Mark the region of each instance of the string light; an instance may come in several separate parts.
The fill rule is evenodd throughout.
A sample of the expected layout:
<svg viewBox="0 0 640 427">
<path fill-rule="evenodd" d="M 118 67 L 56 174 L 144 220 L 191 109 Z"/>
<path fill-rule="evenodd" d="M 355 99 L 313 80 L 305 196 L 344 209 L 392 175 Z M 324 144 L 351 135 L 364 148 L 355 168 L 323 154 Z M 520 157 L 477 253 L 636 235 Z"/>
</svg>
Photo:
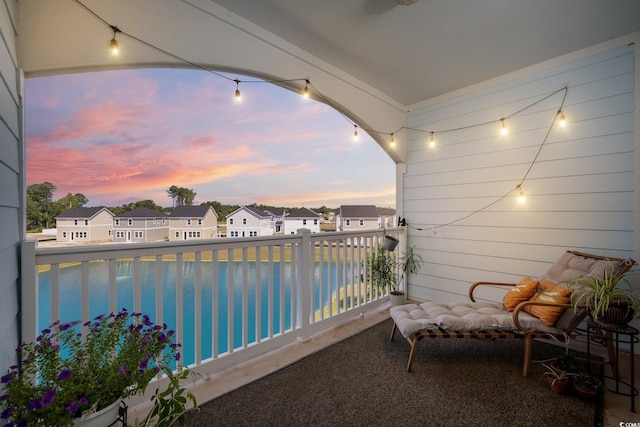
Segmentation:
<svg viewBox="0 0 640 427">
<path fill-rule="evenodd" d="M 392 132 L 390 135 L 390 143 L 391 147 L 395 147 L 395 142 L 394 135 Z"/>
<path fill-rule="evenodd" d="M 354 124 L 354 132 L 353 137 L 354 141 L 357 141 L 359 137 L 357 129 L 357 125 Z"/>
<path fill-rule="evenodd" d="M 431 133 L 431 135 L 429 141 L 429 147 L 434 148 L 436 145 L 436 141 L 433 130 Z"/>
<path fill-rule="evenodd" d="M 567 121 L 566 117 L 562 111 L 561 108 L 559 111 L 558 109 L 559 121 L 559 125 L 562 127 L 566 127 L 567 123 Z"/>
<path fill-rule="evenodd" d="M 118 55 L 119 51 L 119 45 L 116 39 L 116 33 L 121 31 L 115 26 L 111 26 L 111 27 L 113 31 L 113 36 L 110 42 L 110 47 L 112 55 Z"/>
<path fill-rule="evenodd" d="M 516 186 L 516 189 L 519 189 L 518 203 L 523 204 L 526 202 L 526 196 L 523 190 L 522 189 L 521 184 L 520 184 Z"/>
<path fill-rule="evenodd" d="M 239 85 L 240 81 L 237 79 L 233 80 L 236 82 L 236 87 L 235 96 L 236 102 L 240 102 L 241 100 L 241 94 L 239 90 Z"/>
<path fill-rule="evenodd" d="M 309 98 L 309 91 L 308 84 L 311 82 L 307 79 L 305 79 L 306 83 L 305 82 L 305 87 L 303 93 L 303 97 L 305 98 Z"/>
<path fill-rule="evenodd" d="M 503 136 L 508 134 L 508 129 L 506 125 L 505 120 L 506 119 L 502 118 L 500 120 L 502 124 L 500 131 L 500 134 L 503 135 Z"/>
</svg>

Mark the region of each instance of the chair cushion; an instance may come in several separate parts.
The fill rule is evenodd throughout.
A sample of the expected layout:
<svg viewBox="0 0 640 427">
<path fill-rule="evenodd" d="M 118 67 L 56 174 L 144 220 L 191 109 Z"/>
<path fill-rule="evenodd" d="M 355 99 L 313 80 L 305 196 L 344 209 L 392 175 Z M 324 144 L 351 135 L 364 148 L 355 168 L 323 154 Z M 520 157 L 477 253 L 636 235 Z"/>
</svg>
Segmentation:
<svg viewBox="0 0 640 427">
<path fill-rule="evenodd" d="M 540 283 L 548 281 L 554 284 L 559 284 L 573 278 L 585 275 L 597 277 L 602 277 L 604 270 L 617 272 L 620 267 L 620 263 L 616 261 L 599 260 L 591 258 L 587 258 L 579 256 L 570 252 L 565 252 L 549 269 L 546 274 L 539 278 Z M 564 329 L 570 326 L 576 318 L 576 314 L 573 309 L 566 309 L 557 320 L 554 326 L 560 329 Z"/>
<path fill-rule="evenodd" d="M 529 298 L 529 301 L 535 301 L 565 304 L 569 303 L 571 298 L 571 291 L 566 286 L 559 284 L 554 284 L 548 281 L 543 281 L 536 292 Z M 532 315 L 537 317 L 546 325 L 550 327 L 554 325 L 561 314 L 565 311 L 565 307 L 540 306 L 530 305 L 525 306 L 523 310 Z"/>
<path fill-rule="evenodd" d="M 517 330 L 513 318 L 513 313 L 506 311 L 502 303 L 488 302 L 471 302 L 465 303 L 461 302 L 449 303 L 426 302 L 419 304 L 407 304 L 390 308 L 390 314 L 401 333 L 405 337 L 424 329 L 436 329 L 441 328 L 446 330 L 465 331 L 476 331 L 497 329 L 508 331 Z M 547 332 L 559 332 L 555 329 L 548 327 L 539 319 L 527 313 L 520 312 L 519 320 L 524 328 Z"/>
<path fill-rule="evenodd" d="M 503 299 L 503 304 L 508 311 L 513 311 L 519 303 L 526 301 L 535 294 L 538 288 L 539 282 L 529 277 L 526 277 L 519 282 L 519 284 L 509 290 L 505 295 Z"/>
</svg>

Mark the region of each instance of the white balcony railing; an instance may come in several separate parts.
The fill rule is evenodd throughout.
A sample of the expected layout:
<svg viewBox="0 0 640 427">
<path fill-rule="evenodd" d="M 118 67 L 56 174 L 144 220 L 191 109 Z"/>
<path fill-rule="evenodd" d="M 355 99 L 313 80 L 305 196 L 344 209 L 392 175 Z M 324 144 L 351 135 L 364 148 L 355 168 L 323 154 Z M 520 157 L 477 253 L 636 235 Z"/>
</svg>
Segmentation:
<svg viewBox="0 0 640 427">
<path fill-rule="evenodd" d="M 67 321 L 79 319 L 84 322 L 100 314 L 119 311 L 122 307 L 147 314 L 157 323 L 166 323 L 176 331 L 177 341 L 183 344 L 185 363 L 205 377 L 296 340 L 305 341 L 314 333 L 385 303 L 388 295 L 371 282 L 367 256 L 378 249 L 384 230 L 311 234 L 308 230 L 299 230 L 299 234 L 238 239 L 230 238 L 201 241 L 39 248 L 35 242 L 24 242 L 22 248 L 22 341 L 33 341 L 40 330 L 56 320 Z M 385 230 L 404 242 L 403 228 Z"/>
</svg>

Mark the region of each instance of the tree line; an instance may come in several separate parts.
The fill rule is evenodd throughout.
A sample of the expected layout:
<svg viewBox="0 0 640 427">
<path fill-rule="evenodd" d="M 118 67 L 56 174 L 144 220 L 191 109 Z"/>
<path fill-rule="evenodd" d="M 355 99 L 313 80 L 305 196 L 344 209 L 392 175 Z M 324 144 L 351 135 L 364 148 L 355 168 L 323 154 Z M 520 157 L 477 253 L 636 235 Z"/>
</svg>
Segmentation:
<svg viewBox="0 0 640 427">
<path fill-rule="evenodd" d="M 40 231 L 45 228 L 55 228 L 55 218 L 70 208 L 83 207 L 90 201 L 81 193 L 74 194 L 70 193 L 57 200 L 52 199 L 57 186 L 49 182 L 29 185 L 26 192 L 26 227 L 28 232 Z M 158 205 L 152 200 L 148 199 L 111 207 L 105 206 L 116 216 L 141 207 L 160 212 L 171 213 L 176 206 L 186 206 L 193 205 L 196 194 L 192 189 L 172 185 L 166 191 L 168 196 L 172 201 L 172 207 L 163 207 Z M 208 201 L 202 204 L 212 206 L 218 216 L 218 220 L 222 222 L 226 221 L 226 216 L 238 209 L 240 205 L 229 205 L 214 201 Z M 260 210 L 279 210 L 284 209 L 289 211 L 297 208 L 280 207 L 258 204 L 252 204 Z M 333 209 L 324 206 L 311 209 L 317 213 L 326 214 Z"/>
</svg>

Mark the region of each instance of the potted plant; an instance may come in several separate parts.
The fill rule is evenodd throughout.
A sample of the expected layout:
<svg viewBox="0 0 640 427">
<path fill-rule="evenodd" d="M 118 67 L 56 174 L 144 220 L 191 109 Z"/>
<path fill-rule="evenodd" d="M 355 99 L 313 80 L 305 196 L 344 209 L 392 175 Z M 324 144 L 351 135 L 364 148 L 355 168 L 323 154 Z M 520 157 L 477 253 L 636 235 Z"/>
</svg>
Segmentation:
<svg viewBox="0 0 640 427">
<path fill-rule="evenodd" d="M 91 418 L 98 425 L 110 425 L 118 416 L 118 408 L 121 400 L 144 392 L 150 381 L 172 362 L 180 360 L 179 345 L 173 342 L 175 333 L 163 325 L 154 325 L 148 316 L 140 313 L 130 313 L 125 308 L 117 314 L 101 315 L 83 325 L 78 321 L 66 323 L 55 322 L 38 336 L 35 342 L 24 344 L 17 348 L 19 366 L 14 366 L 0 379 L 4 394 L 0 395 L 0 403 L 4 408 L 1 414 L 6 426 L 54 425 L 58 426 L 77 425 Z M 182 392 L 173 383 L 169 382 L 168 393 Z M 113 417 L 107 420 L 95 421 L 96 415 Z M 106 408 L 115 408 L 114 413 L 104 415 Z M 187 400 L 181 400 L 183 410 Z"/>
<path fill-rule="evenodd" d="M 564 394 L 566 391 L 569 384 L 569 380 L 572 374 L 568 372 L 558 372 L 548 365 L 543 363 L 542 365 L 548 370 L 543 373 L 543 375 L 548 382 L 550 386 L 551 390 L 557 394 Z"/>
<path fill-rule="evenodd" d="M 578 310 L 579 306 L 586 305 L 594 322 L 599 322 L 620 327 L 624 327 L 635 317 L 640 314 L 640 297 L 635 294 L 628 277 L 628 274 L 616 275 L 605 270 L 602 277 L 582 276 L 568 281 L 568 286 L 573 289 L 574 310 Z"/>
<path fill-rule="evenodd" d="M 579 365 L 577 361 L 573 355 L 567 351 L 560 355 L 554 360 L 549 363 L 549 366 L 557 372 L 563 372 L 572 373 L 578 371 Z"/>
<path fill-rule="evenodd" d="M 573 376 L 573 385 L 579 397 L 580 397 L 586 400 L 592 400 L 598 395 L 599 391 L 603 389 L 603 384 L 601 380 L 597 377 L 593 375 L 585 373 L 578 373 Z"/>
<path fill-rule="evenodd" d="M 373 280 L 379 288 L 385 290 L 389 289 L 392 306 L 403 304 L 406 296 L 399 286 L 407 276 L 418 272 L 423 262 L 422 257 L 416 253 L 414 246 L 409 246 L 399 258 L 394 252 L 388 251 L 379 246 L 376 251 L 372 251 L 368 258 L 368 262 L 371 270 Z"/>
</svg>

